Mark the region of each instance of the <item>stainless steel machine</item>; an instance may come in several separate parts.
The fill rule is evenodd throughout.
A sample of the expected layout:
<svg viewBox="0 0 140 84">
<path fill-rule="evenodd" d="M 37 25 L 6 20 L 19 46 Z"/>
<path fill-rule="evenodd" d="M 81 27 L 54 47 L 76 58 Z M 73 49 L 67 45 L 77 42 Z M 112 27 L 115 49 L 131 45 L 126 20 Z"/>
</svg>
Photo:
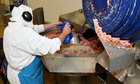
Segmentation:
<svg viewBox="0 0 140 84">
<path fill-rule="evenodd" d="M 118 40 L 126 40 L 134 44 L 131 49 L 127 50 L 128 49 L 122 49 L 112 45 L 110 43 L 106 42 L 102 39 L 100 35 L 98 35 L 105 49 L 105 50 L 100 53 L 96 54 L 94 54 L 91 56 L 82 56 L 64 55 L 60 54 L 48 55 L 42 57 L 42 60 L 46 68 L 52 73 L 57 74 L 56 77 L 57 77 L 56 81 L 58 81 L 64 79 L 64 81 L 58 82 L 56 83 L 59 84 L 93 84 L 94 80 L 99 80 L 97 84 L 123 84 L 123 78 L 119 81 L 115 79 L 115 77 L 110 74 L 110 72 L 114 72 L 123 69 L 127 70 L 122 73 L 127 73 L 124 75 L 127 75 L 130 69 L 130 66 L 134 64 L 135 60 L 139 59 L 140 57 L 139 39 L 139 33 L 140 27 L 139 23 L 140 7 L 140 0 L 82 0 L 84 15 L 87 22 L 93 30 L 95 30 L 97 34 L 99 34 L 98 33 L 95 27 L 93 19 L 97 19 L 98 21 L 99 26 L 102 27 L 102 31 L 113 38 L 115 37 L 120 39 Z M 113 81 L 111 83 L 111 80 L 115 80 Z M 82 31 L 82 26 L 81 29 Z M 131 69 L 133 72 L 132 68 Z"/>
</svg>

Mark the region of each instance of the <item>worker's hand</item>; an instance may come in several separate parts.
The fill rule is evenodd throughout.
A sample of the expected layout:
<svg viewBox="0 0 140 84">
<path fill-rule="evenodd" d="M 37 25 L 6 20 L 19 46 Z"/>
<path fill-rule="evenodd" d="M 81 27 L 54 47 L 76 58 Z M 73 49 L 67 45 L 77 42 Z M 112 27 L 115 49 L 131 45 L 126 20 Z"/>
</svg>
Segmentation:
<svg viewBox="0 0 140 84">
<path fill-rule="evenodd" d="M 66 37 L 70 32 L 71 34 L 71 30 L 72 31 L 70 27 L 71 26 L 68 22 L 64 27 L 62 32 L 58 38 L 61 40 L 62 43 Z"/>
<path fill-rule="evenodd" d="M 67 36 L 71 31 L 70 25 L 71 26 L 68 22 L 64 27 L 63 32 L 62 30 L 62 34 L 66 35 Z"/>
<path fill-rule="evenodd" d="M 63 23 L 60 21 L 56 21 L 58 22 L 47 23 L 49 24 L 44 24 L 45 31 L 46 30 L 52 28 L 56 28 L 61 24 Z"/>
</svg>

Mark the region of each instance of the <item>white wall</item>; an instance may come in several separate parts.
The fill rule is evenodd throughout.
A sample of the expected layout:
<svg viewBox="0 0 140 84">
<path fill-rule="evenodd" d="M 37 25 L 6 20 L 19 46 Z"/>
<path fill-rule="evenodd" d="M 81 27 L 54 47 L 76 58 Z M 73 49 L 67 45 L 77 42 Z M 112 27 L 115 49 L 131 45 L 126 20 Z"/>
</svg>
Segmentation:
<svg viewBox="0 0 140 84">
<path fill-rule="evenodd" d="M 33 9 L 37 8 L 38 7 L 44 7 L 44 11 L 45 21 L 52 22 L 57 21 L 59 17 L 59 15 L 60 15 L 74 11 L 82 8 L 82 0 L 27 0 L 28 6 L 29 6 Z"/>
<path fill-rule="evenodd" d="M 43 7 L 44 9 L 44 11 L 45 21 L 52 22 L 57 21 L 59 17 L 59 15 L 60 15 L 74 11 L 82 8 L 82 0 L 26 0 L 28 4 L 28 6 L 29 6 L 33 9 L 37 8 L 38 7 Z M 9 7 L 9 0 L 5 0 L 5 5 L 7 6 L 7 10 Z"/>
</svg>

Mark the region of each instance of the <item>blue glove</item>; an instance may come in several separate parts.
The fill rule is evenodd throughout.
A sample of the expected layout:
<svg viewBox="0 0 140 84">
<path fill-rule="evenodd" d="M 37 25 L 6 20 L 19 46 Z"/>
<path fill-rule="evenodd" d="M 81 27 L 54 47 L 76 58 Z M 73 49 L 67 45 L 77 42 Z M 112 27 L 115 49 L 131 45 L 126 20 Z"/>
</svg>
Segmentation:
<svg viewBox="0 0 140 84">
<path fill-rule="evenodd" d="M 73 37 L 71 33 L 70 34 L 69 33 L 63 42 L 65 44 L 69 44 L 72 38 Z M 60 31 L 62 33 L 64 27 L 67 23 L 71 23 L 67 21 L 65 21 L 59 26 L 61 26 Z M 72 30 L 73 26 L 74 25 L 69 24 L 71 25 L 70 27 Z"/>
</svg>

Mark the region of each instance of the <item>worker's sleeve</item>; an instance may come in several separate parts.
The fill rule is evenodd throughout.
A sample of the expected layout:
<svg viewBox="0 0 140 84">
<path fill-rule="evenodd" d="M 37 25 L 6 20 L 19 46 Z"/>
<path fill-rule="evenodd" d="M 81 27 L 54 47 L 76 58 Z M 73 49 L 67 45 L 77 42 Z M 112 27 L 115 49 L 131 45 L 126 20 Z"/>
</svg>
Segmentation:
<svg viewBox="0 0 140 84">
<path fill-rule="evenodd" d="M 33 29 L 38 33 L 44 32 L 45 31 L 43 23 L 42 25 L 34 25 L 34 28 Z"/>
<path fill-rule="evenodd" d="M 24 34 L 21 40 L 19 41 L 21 42 L 18 42 L 19 40 L 17 42 L 19 43 L 16 43 L 15 47 L 21 48 L 19 49 L 22 50 L 30 54 L 35 55 L 45 55 L 49 53 L 53 54 L 57 51 L 60 50 L 61 42 L 62 41 L 58 38 L 50 39 L 44 36 L 39 35 L 39 34 L 34 31 L 31 31 L 29 27 L 28 30 L 24 31 L 25 32 L 26 32 L 25 36 Z"/>
</svg>

